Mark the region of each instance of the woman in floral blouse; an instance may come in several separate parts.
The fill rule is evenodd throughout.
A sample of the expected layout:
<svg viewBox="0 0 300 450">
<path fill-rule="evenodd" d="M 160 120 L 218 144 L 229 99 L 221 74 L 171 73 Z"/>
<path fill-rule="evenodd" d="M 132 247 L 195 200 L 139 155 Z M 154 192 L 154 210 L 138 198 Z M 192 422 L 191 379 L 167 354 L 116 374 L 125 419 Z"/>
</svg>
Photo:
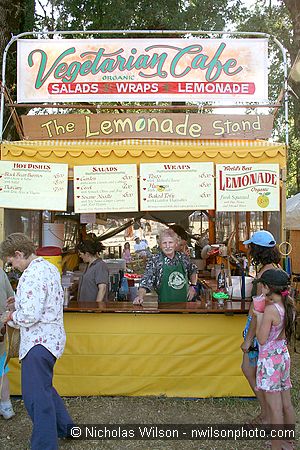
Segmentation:
<svg viewBox="0 0 300 450">
<path fill-rule="evenodd" d="M 36 255 L 34 246 L 27 236 L 21 233 L 12 233 L 0 244 L 0 257 L 4 260 L 11 263 L 13 267 L 23 272 L 18 284 L 13 311 L 9 315 L 7 319 L 11 326 L 19 327 L 21 339 L 19 355 L 22 365 L 22 394 L 25 406 L 33 424 L 31 443 L 31 450 L 54 450 L 58 448 L 58 437 L 66 437 L 68 433 L 68 426 L 72 424 L 72 420 L 67 411 L 62 400 L 52 385 L 53 371 L 56 360 L 62 355 L 66 340 L 63 322 L 63 293 L 60 280 L 60 274 L 54 265 Z"/>
</svg>

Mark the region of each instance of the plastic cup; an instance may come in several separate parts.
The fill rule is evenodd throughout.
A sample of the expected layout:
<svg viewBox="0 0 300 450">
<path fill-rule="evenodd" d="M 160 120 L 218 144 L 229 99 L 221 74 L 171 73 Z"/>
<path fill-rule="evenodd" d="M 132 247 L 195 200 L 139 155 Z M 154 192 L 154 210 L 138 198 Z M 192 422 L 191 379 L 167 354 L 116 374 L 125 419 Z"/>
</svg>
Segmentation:
<svg viewBox="0 0 300 450">
<path fill-rule="evenodd" d="M 262 294 L 259 296 L 255 296 L 251 297 L 253 298 L 254 309 L 259 312 L 263 313 L 265 308 L 265 300 L 266 300 L 264 295 Z"/>
<path fill-rule="evenodd" d="M 205 304 L 206 308 L 211 308 L 212 304 L 212 290 L 210 289 L 205 289 Z"/>
</svg>

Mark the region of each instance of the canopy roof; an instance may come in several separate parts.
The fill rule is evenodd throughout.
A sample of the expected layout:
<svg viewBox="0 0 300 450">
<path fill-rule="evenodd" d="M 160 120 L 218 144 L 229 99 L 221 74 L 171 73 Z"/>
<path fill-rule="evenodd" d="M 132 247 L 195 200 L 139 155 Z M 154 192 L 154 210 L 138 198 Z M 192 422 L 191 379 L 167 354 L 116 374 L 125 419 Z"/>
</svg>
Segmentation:
<svg viewBox="0 0 300 450">
<path fill-rule="evenodd" d="M 67 163 L 71 168 L 75 165 L 108 164 L 159 163 L 168 160 L 174 162 L 207 162 L 211 161 L 219 164 L 266 163 L 278 163 L 282 169 L 286 164 L 286 144 L 270 143 L 265 141 L 237 140 L 147 140 L 129 139 L 127 140 L 86 140 L 82 141 L 70 140 L 28 141 L 6 141 L 1 144 L 1 160 L 33 161 L 59 163 Z"/>
<path fill-rule="evenodd" d="M 300 193 L 299 193 L 294 196 L 286 200 L 286 228 L 290 230 L 300 230 Z"/>
</svg>

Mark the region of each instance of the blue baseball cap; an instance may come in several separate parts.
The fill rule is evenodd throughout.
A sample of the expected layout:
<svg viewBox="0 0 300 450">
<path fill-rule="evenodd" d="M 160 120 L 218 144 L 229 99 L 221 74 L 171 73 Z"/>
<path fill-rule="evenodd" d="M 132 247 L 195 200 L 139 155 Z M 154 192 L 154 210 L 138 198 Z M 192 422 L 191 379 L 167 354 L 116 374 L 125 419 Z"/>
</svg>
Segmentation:
<svg viewBox="0 0 300 450">
<path fill-rule="evenodd" d="M 246 245 L 252 243 L 263 247 L 267 247 L 270 248 L 275 246 L 276 242 L 274 236 L 268 231 L 264 230 L 260 230 L 253 233 L 252 237 L 248 240 L 244 241 L 243 244 Z"/>
</svg>

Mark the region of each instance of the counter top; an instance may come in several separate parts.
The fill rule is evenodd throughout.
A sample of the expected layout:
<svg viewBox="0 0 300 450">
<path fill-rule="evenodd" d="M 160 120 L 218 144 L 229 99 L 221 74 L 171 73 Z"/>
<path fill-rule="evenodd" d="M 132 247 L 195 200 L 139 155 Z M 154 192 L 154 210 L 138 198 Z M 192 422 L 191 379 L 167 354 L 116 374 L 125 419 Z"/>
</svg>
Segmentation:
<svg viewBox="0 0 300 450">
<path fill-rule="evenodd" d="M 204 303 L 199 301 L 194 302 L 176 303 L 166 303 L 154 304 L 134 305 L 130 302 L 119 302 L 115 301 L 107 302 L 83 302 L 71 301 L 67 307 L 63 307 L 65 312 L 82 312 L 105 313 L 145 313 L 150 314 L 173 313 L 220 314 L 230 315 L 237 314 L 247 314 L 250 305 L 249 301 L 242 302 L 240 301 L 229 301 L 225 302 L 224 307 L 220 307 L 216 302 L 213 302 L 211 307 L 206 307 Z"/>
</svg>

